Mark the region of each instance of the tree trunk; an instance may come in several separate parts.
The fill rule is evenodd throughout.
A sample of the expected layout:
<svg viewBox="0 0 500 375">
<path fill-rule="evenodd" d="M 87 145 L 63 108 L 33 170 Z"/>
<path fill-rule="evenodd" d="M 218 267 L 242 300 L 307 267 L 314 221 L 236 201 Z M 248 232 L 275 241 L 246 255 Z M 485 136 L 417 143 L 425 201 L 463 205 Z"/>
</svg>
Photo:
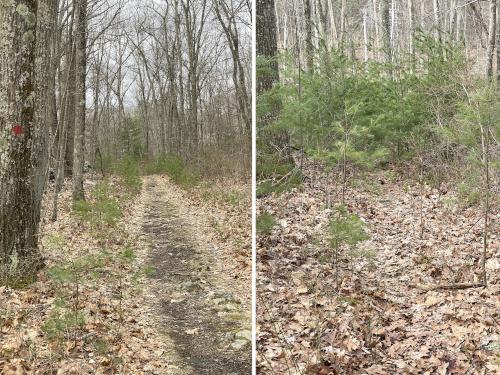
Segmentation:
<svg viewBox="0 0 500 375">
<path fill-rule="evenodd" d="M 393 26 L 391 21 L 392 19 L 392 0 L 382 0 L 382 8 L 381 15 L 383 27 L 384 53 L 385 51 L 385 61 L 389 66 L 389 75 L 393 78 L 393 70 L 392 65 L 393 61 L 392 28 Z"/>
<path fill-rule="evenodd" d="M 346 0 L 341 0 L 340 21 L 340 33 L 339 48 L 342 53 L 343 53 L 345 48 L 346 32 Z"/>
<path fill-rule="evenodd" d="M 233 62 L 233 82 L 235 89 L 239 112 L 245 126 L 245 131 L 247 134 L 251 134 L 251 125 L 252 121 L 251 116 L 251 104 L 247 92 L 245 72 L 241 59 L 239 49 L 239 43 L 240 43 L 237 24 L 235 15 L 229 10 L 224 2 L 218 1 L 215 6 L 216 15 L 225 33 L 231 53 Z"/>
<path fill-rule="evenodd" d="M 306 45 L 306 58 L 307 70 L 310 74 L 314 74 L 314 47 L 312 39 L 312 27 L 313 29 L 312 23 L 311 4 L 311 0 L 304 0 L 304 11 L 306 39 L 305 41 Z"/>
<path fill-rule="evenodd" d="M 94 92 L 93 104 L 93 116 L 91 133 L 89 138 L 90 140 L 89 154 L 88 154 L 90 158 L 89 163 L 95 168 L 96 157 L 98 144 L 98 135 L 100 118 L 99 99 L 101 84 L 101 68 L 104 51 L 104 44 L 102 44 L 99 55 L 95 60 L 95 72 L 93 92 Z"/>
<path fill-rule="evenodd" d="M 378 9 L 378 5 L 377 0 L 372 0 L 372 5 L 374 29 L 374 57 L 377 61 L 379 59 L 380 45 L 380 35 L 379 26 Z"/>
<path fill-rule="evenodd" d="M 273 88 L 274 84 L 279 81 L 278 64 L 275 59 L 277 54 L 276 16 L 275 11 L 274 0 L 257 0 L 256 5 L 256 53 L 259 58 L 264 58 L 266 61 L 259 63 L 257 78 L 257 93 L 260 94 Z"/>
<path fill-rule="evenodd" d="M 497 0 L 490 0 L 490 15 L 488 31 L 488 37 L 487 60 L 487 65 L 486 74 L 489 79 L 493 79 L 493 70 L 495 46 L 497 37 L 496 33 L 497 19 L 496 21 L 497 11 Z"/>
<path fill-rule="evenodd" d="M 76 84 L 76 47 L 72 36 L 69 37 L 68 48 L 69 49 L 66 60 L 72 62 L 69 66 L 70 70 L 69 79 L 65 81 L 65 86 L 67 86 L 67 93 L 68 97 L 66 103 L 65 114 L 67 133 L 65 151 L 65 176 L 72 176 L 74 160 L 74 142 L 75 126 Z"/>
<path fill-rule="evenodd" d="M 442 39 L 442 33 L 441 12 L 439 0 L 433 0 L 433 12 L 434 20 L 435 34 L 436 38 L 441 45 Z"/>
<path fill-rule="evenodd" d="M 497 22 L 496 31 L 496 67 L 497 85 L 500 85 L 500 5 L 499 7 L 497 3 L 496 11 L 497 10 L 496 18 Z"/>
<path fill-rule="evenodd" d="M 366 7 L 363 11 L 363 36 L 364 56 L 364 63 L 368 62 L 369 56 L 369 50 L 368 29 L 368 19 L 367 10 Z"/>
<path fill-rule="evenodd" d="M 409 25 L 409 50 L 411 62 L 411 67 L 412 73 L 414 73 L 416 68 L 415 43 L 414 45 L 415 39 L 415 13 L 414 0 L 408 0 Z"/>
<path fill-rule="evenodd" d="M 43 189 L 43 180 L 45 160 L 37 160 L 36 157 L 45 157 L 47 152 L 40 152 L 38 145 L 34 145 L 34 141 L 46 138 L 49 129 L 43 121 L 39 121 L 41 108 L 36 107 L 42 103 L 41 96 L 45 94 L 37 87 L 38 79 L 37 74 L 43 76 L 46 65 L 36 65 L 37 39 L 44 40 L 43 27 L 48 19 L 38 19 L 38 5 L 36 0 L 19 0 L 6 2 L 0 4 L 0 74 L 0 189 L 0 264 L 15 270 L 26 272 L 35 270 L 43 264 L 38 248 L 38 232 L 40 215 L 41 193 Z"/>
<path fill-rule="evenodd" d="M 87 0 L 78 0 L 77 5 L 78 7 L 76 13 L 77 20 L 75 41 L 76 45 L 76 76 L 77 80 L 76 95 L 76 111 L 74 141 L 74 154 L 73 165 L 72 188 L 72 196 L 74 201 L 85 199 L 83 184 L 84 155 L 85 135 L 86 99 L 86 68 L 87 64 L 86 49 Z"/>
</svg>

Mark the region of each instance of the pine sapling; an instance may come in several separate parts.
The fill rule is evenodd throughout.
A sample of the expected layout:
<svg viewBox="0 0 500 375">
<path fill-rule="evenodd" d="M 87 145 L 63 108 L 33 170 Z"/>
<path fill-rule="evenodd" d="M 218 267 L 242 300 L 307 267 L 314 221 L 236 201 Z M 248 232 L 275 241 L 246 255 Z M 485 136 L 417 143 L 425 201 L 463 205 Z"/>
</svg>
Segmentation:
<svg viewBox="0 0 500 375">
<path fill-rule="evenodd" d="M 335 278 L 337 289 L 340 287 L 339 268 L 339 259 L 341 247 L 346 246 L 352 250 L 354 249 L 357 244 L 369 238 L 364 229 L 365 225 L 363 221 L 356 215 L 348 212 L 346 207 L 340 204 L 336 209 L 336 218 L 332 219 L 329 225 L 330 243 L 330 247 L 333 251 L 333 260 L 335 267 Z"/>
</svg>

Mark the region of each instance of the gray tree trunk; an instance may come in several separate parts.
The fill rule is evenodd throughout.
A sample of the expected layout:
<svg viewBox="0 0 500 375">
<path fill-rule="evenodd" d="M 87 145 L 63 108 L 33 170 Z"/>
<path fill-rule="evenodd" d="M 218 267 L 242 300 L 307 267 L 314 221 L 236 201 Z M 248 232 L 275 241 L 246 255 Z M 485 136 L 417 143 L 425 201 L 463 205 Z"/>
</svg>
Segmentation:
<svg viewBox="0 0 500 375">
<path fill-rule="evenodd" d="M 490 0 L 490 14 L 488 32 L 488 36 L 487 59 L 487 65 L 486 74 L 489 79 L 493 78 L 493 70 L 494 58 L 495 54 L 494 53 L 497 36 L 496 34 L 497 32 L 496 28 L 497 24 L 496 15 L 497 17 L 497 0 Z"/>
<path fill-rule="evenodd" d="M 87 32 L 86 28 L 87 22 L 87 0 L 78 0 L 76 4 L 77 5 L 76 14 L 77 19 L 75 40 L 76 46 L 76 76 L 77 80 L 76 91 L 76 101 L 74 143 L 73 174 L 72 179 L 72 194 L 73 200 L 85 200 L 83 182 L 85 131 L 86 103 L 86 68 L 87 64 L 86 49 L 87 40 L 86 36 Z"/>
<path fill-rule="evenodd" d="M 310 74 L 314 73 L 314 47 L 312 37 L 313 33 L 312 28 L 313 28 L 312 23 L 311 0 L 304 0 L 304 11 L 306 39 L 306 58 L 307 70 Z"/>
<path fill-rule="evenodd" d="M 46 41 L 45 34 L 50 24 L 47 9 L 50 9 L 47 1 L 25 0 L 0 2 L 0 90 L 0 261 L 0 265 L 28 272 L 38 269 L 43 263 L 38 247 L 38 232 L 40 216 L 40 209 L 45 177 L 47 161 L 46 141 L 48 136 L 48 127 L 45 120 L 45 112 L 46 88 L 42 83 L 46 77 L 48 63 L 46 54 L 40 54 Z M 38 12 L 44 5 L 45 12 Z"/>
<path fill-rule="evenodd" d="M 274 0 L 257 0 L 256 5 L 256 52 L 258 57 L 262 57 L 268 60 L 265 64 L 261 64 L 257 76 L 257 93 L 262 93 L 272 88 L 274 84 L 279 79 L 278 64 L 275 60 L 277 53 L 277 33 L 276 18 Z"/>
</svg>

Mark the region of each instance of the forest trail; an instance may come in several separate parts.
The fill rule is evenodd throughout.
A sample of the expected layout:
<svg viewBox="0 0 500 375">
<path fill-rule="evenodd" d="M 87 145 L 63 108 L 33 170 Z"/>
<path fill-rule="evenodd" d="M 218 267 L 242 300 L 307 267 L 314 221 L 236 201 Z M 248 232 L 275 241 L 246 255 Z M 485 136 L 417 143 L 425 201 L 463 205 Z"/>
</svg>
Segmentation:
<svg viewBox="0 0 500 375">
<path fill-rule="evenodd" d="M 251 370 L 250 320 L 241 304 L 218 273 L 218 267 L 213 265 L 217 260 L 207 248 L 197 243 L 200 228 L 179 210 L 181 201 L 176 198 L 170 182 L 157 176 L 145 178 L 142 195 L 143 213 L 141 224 L 142 231 L 149 248 L 147 262 L 155 267 L 152 279 L 150 301 L 155 307 L 161 328 L 175 345 L 174 351 L 179 359 L 176 365 L 183 374 L 249 374 Z"/>
</svg>

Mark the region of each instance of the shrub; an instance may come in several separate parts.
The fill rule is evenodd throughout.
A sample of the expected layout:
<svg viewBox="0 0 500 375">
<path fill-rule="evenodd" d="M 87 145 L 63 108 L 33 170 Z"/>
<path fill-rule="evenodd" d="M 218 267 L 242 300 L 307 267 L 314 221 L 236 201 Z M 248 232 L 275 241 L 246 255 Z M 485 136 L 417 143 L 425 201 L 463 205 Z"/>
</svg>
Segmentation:
<svg viewBox="0 0 500 375">
<path fill-rule="evenodd" d="M 200 180 L 199 173 L 192 169 L 187 167 L 180 157 L 172 155 L 164 155 L 154 160 L 146 162 L 144 168 L 144 174 L 163 174 L 167 175 L 176 183 L 183 187 L 188 188 L 198 185 Z"/>
<path fill-rule="evenodd" d="M 262 214 L 257 217 L 256 228 L 257 232 L 260 234 L 270 234 L 273 228 L 276 224 L 276 220 L 275 220 L 274 216 L 267 212 Z"/>
<path fill-rule="evenodd" d="M 54 340 L 61 341 L 73 331 L 76 329 L 81 328 L 85 325 L 85 319 L 84 314 L 80 312 L 70 311 L 66 310 L 65 308 L 55 307 L 48 318 L 43 324 L 41 328 L 50 340 Z"/>
<path fill-rule="evenodd" d="M 111 195 L 111 187 L 107 181 L 101 181 L 96 186 L 91 193 L 92 200 L 88 201 L 77 201 L 73 202 L 72 211 L 76 216 L 83 220 L 88 222 L 93 226 L 98 227 L 102 227 L 103 225 L 114 226 L 121 217 L 122 213 L 117 200 Z"/>
<path fill-rule="evenodd" d="M 129 263 L 133 261 L 136 257 L 134 250 L 132 246 L 128 245 L 123 251 L 120 255 L 121 255 L 121 257 L 124 261 Z"/>
<path fill-rule="evenodd" d="M 139 161 L 136 157 L 128 156 L 115 165 L 115 170 L 121 178 L 123 183 L 126 187 L 130 189 L 133 194 L 136 194 L 140 191 L 142 184 L 140 173 Z"/>
</svg>

